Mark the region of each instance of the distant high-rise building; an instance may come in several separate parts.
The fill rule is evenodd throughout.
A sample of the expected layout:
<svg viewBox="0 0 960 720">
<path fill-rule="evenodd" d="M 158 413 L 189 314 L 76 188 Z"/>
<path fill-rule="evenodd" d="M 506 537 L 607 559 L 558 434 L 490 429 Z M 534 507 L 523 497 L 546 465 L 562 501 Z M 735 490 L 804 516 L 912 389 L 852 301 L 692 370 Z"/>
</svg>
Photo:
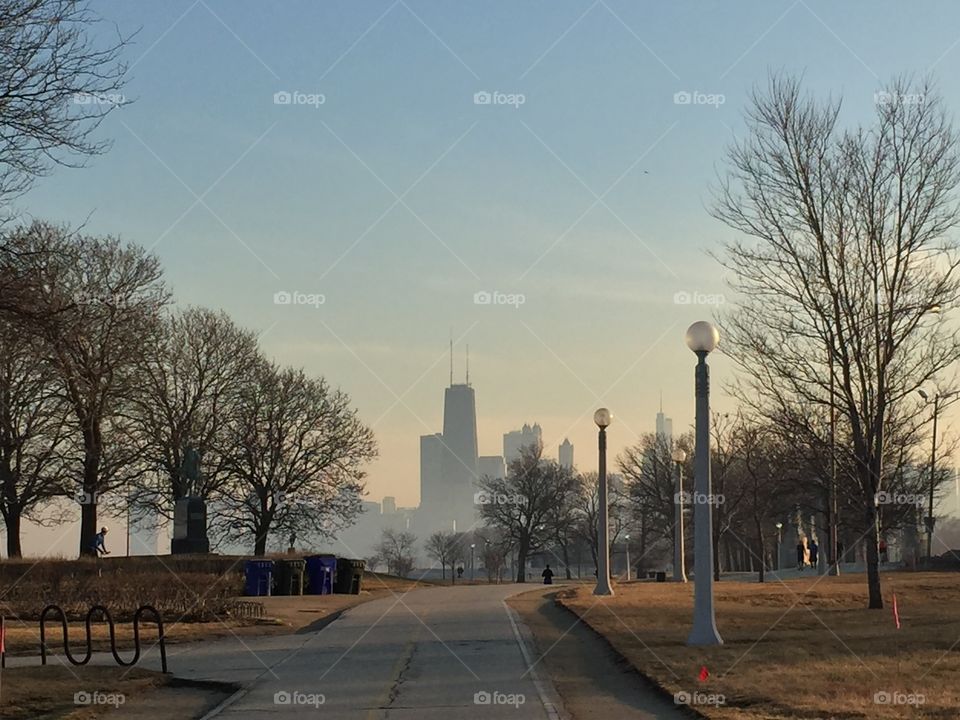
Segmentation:
<svg viewBox="0 0 960 720">
<path fill-rule="evenodd" d="M 382 514 L 386 515 L 391 514 L 395 514 L 397 511 L 396 501 L 395 497 L 389 496 L 385 496 L 382 500 L 381 506 L 382 508 Z"/>
<path fill-rule="evenodd" d="M 522 448 L 542 444 L 542 431 L 540 425 L 535 423 L 532 426 L 525 423 L 521 429 L 509 432 L 503 435 L 503 455 L 505 463 L 508 465 L 519 458 L 521 453 Z"/>
<path fill-rule="evenodd" d="M 563 442 L 559 447 L 558 452 L 558 459 L 560 466 L 566 469 L 572 469 L 574 465 L 574 446 L 566 437 Z"/>
<path fill-rule="evenodd" d="M 478 472 L 479 478 L 488 477 L 492 479 L 502 479 L 506 477 L 504 458 L 501 456 L 481 456 L 478 460 Z"/>
<path fill-rule="evenodd" d="M 662 407 L 662 395 L 660 409 L 656 416 L 656 434 L 658 438 L 662 438 L 668 443 L 672 442 L 672 419 L 665 416 Z"/>
<path fill-rule="evenodd" d="M 445 450 L 441 433 L 420 436 L 420 474 L 421 496 L 420 507 L 428 513 L 439 512 L 445 498 L 443 475 L 443 457 Z"/>
<path fill-rule="evenodd" d="M 425 533 L 456 527 L 465 531 L 476 523 L 477 513 L 474 498 L 479 472 L 475 393 L 469 382 L 469 369 L 464 383 L 453 383 L 452 348 L 451 343 L 451 383 L 444 391 L 443 432 L 421 437 L 421 501 L 418 516 L 418 532 Z"/>
</svg>

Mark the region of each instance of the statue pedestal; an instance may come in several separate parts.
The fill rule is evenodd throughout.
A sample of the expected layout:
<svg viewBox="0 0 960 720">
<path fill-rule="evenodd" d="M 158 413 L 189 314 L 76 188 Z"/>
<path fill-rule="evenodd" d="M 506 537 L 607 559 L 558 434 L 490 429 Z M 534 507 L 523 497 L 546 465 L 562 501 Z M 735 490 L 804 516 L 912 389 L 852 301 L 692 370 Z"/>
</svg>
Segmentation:
<svg viewBox="0 0 960 720">
<path fill-rule="evenodd" d="M 188 554 L 209 553 L 209 542 L 206 531 L 207 521 L 206 504 L 201 498 L 183 498 L 176 501 L 174 511 L 174 532 L 171 547 L 171 554 Z"/>
</svg>

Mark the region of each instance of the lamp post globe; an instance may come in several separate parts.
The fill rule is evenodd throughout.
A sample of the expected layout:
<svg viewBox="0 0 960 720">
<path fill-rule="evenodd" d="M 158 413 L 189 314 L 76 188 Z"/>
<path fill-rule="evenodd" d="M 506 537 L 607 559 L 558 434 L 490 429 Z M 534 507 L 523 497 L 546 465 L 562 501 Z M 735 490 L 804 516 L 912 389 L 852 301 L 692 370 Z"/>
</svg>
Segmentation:
<svg viewBox="0 0 960 720">
<path fill-rule="evenodd" d="M 703 352 L 708 353 L 713 351 L 719 345 L 720 339 L 719 330 L 711 323 L 707 321 L 699 321 L 692 324 L 688 329 L 686 333 L 686 343 L 689 349 L 696 353 Z"/>
<path fill-rule="evenodd" d="M 612 422 L 613 416 L 611 412 L 606 408 L 600 408 L 594 412 L 594 421 L 597 426 L 602 429 L 609 427 Z"/>
<path fill-rule="evenodd" d="M 606 408 L 600 408 L 594 414 L 594 422 L 599 427 L 598 438 L 598 502 L 599 506 L 598 529 L 598 554 L 597 583 L 594 591 L 595 595 L 601 596 L 605 595 L 610 596 L 614 594 L 611 584 L 610 576 L 609 519 L 608 514 L 609 508 L 606 469 L 606 429 L 612 423 L 612 413 Z"/>
</svg>

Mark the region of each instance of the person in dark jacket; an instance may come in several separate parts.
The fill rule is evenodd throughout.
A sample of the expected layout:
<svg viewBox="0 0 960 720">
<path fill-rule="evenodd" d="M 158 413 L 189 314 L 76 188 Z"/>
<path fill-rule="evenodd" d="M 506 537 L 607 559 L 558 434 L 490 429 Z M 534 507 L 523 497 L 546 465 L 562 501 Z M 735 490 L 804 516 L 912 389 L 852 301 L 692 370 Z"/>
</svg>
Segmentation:
<svg viewBox="0 0 960 720">
<path fill-rule="evenodd" d="M 810 554 L 810 565 L 815 568 L 818 567 L 818 557 L 819 547 L 815 540 L 811 540 L 809 548 Z"/>
<path fill-rule="evenodd" d="M 554 573 L 550 567 L 548 563 L 542 573 L 543 580 L 543 584 L 552 584 L 552 580 Z"/>
</svg>

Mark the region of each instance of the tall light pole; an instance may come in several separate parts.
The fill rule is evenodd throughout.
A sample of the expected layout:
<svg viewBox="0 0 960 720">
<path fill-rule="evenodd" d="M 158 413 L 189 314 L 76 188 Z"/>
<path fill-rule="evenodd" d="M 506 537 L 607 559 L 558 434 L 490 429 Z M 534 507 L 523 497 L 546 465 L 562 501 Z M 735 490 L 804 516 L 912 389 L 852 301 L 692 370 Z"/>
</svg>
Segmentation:
<svg viewBox="0 0 960 720">
<path fill-rule="evenodd" d="M 707 355 L 719 345 L 719 330 L 708 321 L 697 321 L 689 327 L 686 334 L 686 343 L 698 358 L 695 373 L 696 418 L 695 427 L 695 491 L 693 495 L 695 535 L 694 562 L 694 608 L 693 627 L 687 641 L 688 645 L 716 645 L 723 644 L 715 623 L 712 570 L 713 562 L 712 529 L 712 494 L 710 448 L 709 370 L 706 360 Z"/>
<path fill-rule="evenodd" d="M 598 442 L 599 455 L 598 462 L 598 493 L 599 511 L 598 534 L 598 566 L 597 584 L 593 594 L 612 596 L 614 593 L 611 585 L 609 572 L 610 568 L 609 531 L 607 480 L 606 471 L 606 428 L 612 423 L 612 414 L 607 408 L 599 408 L 594 415 L 594 420 L 599 429 Z"/>
<path fill-rule="evenodd" d="M 674 500 L 675 508 L 674 543 L 674 565 L 673 578 L 675 582 L 687 582 L 685 570 L 685 543 L 684 510 L 683 465 L 687 456 L 685 451 L 678 447 L 672 452 L 672 458 L 677 468 L 677 482 Z"/>
<path fill-rule="evenodd" d="M 630 581 L 631 577 L 630 549 L 630 534 L 625 534 L 625 543 L 626 565 L 626 581 Z"/>
<path fill-rule="evenodd" d="M 475 543 L 470 544 L 471 552 L 470 564 L 471 568 L 471 581 L 475 581 L 475 547 L 476 547 Z"/>
<path fill-rule="evenodd" d="M 775 525 L 777 532 L 777 553 L 776 568 L 779 573 L 781 566 L 782 542 L 782 531 L 783 523 L 778 521 Z"/>
<path fill-rule="evenodd" d="M 928 501 L 928 515 L 925 522 L 926 528 L 926 554 L 928 565 L 932 556 L 932 541 L 935 522 L 934 511 L 934 500 L 936 480 L 935 470 L 936 466 L 937 432 L 938 417 L 941 400 L 947 399 L 956 394 L 956 390 L 942 393 L 937 391 L 932 399 L 933 409 L 933 422 L 930 479 Z M 930 402 L 930 396 L 920 388 L 917 393 L 926 401 Z"/>
</svg>

